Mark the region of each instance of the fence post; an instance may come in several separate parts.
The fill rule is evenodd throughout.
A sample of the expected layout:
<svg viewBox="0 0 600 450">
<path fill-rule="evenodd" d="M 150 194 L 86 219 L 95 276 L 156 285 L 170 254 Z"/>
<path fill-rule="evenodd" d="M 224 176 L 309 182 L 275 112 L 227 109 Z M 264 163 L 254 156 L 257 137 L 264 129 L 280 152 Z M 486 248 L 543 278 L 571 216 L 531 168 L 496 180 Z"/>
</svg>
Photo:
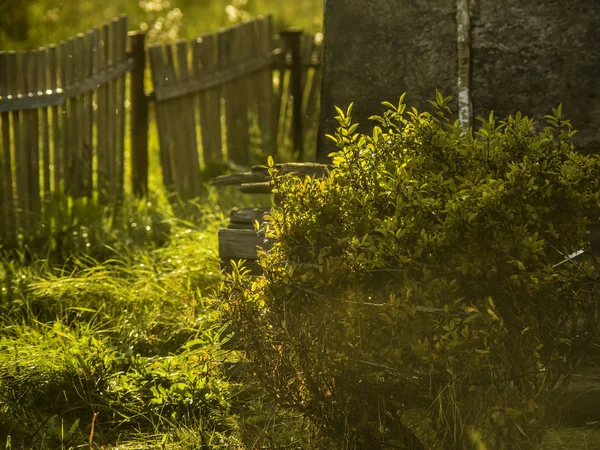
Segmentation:
<svg viewBox="0 0 600 450">
<path fill-rule="evenodd" d="M 141 197 L 147 194 L 148 190 L 148 100 L 145 93 L 144 84 L 144 77 L 146 64 L 145 43 L 145 33 L 140 31 L 129 32 L 130 48 L 130 55 L 134 62 L 134 66 L 131 75 L 131 134 L 132 188 L 135 195 Z"/>
<path fill-rule="evenodd" d="M 291 49 L 291 75 L 290 86 L 293 99 L 292 130 L 294 149 L 298 155 L 298 159 L 301 160 L 303 155 L 303 127 L 302 106 L 303 100 L 302 69 L 301 38 L 303 30 L 299 28 L 289 28 L 281 33 L 281 37 L 286 43 L 286 48 Z"/>
</svg>

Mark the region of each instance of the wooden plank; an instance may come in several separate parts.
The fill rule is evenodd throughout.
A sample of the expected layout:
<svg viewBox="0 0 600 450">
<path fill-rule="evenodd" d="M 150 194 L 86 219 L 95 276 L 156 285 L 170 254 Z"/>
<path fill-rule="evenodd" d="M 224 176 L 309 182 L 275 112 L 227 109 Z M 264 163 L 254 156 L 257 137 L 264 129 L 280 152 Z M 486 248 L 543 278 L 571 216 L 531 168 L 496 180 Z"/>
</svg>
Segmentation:
<svg viewBox="0 0 600 450">
<path fill-rule="evenodd" d="M 239 159 L 238 163 L 244 166 L 249 166 L 251 162 L 250 133 L 249 108 L 249 97 L 248 93 L 251 89 L 250 81 L 253 75 L 247 75 L 234 80 L 235 92 L 236 92 L 235 99 L 236 103 L 235 108 L 236 119 L 235 122 L 235 132 L 239 149 Z M 253 25 L 250 23 L 242 23 L 235 29 L 234 38 L 234 60 L 235 64 L 245 64 L 251 55 L 248 46 L 251 41 L 251 36 Z"/>
<path fill-rule="evenodd" d="M 120 80 L 124 76 L 132 70 L 134 63 L 132 59 L 125 59 L 124 61 L 118 62 L 99 73 L 79 80 L 77 84 L 71 86 L 64 91 L 63 96 L 66 98 L 79 96 L 96 90 L 98 86 L 106 83 L 110 81 Z"/>
<path fill-rule="evenodd" d="M 211 180 L 210 183 L 213 186 L 225 186 L 238 185 L 244 183 L 263 182 L 268 180 L 268 173 L 243 172 L 241 173 L 236 173 L 224 175 L 219 176 Z"/>
<path fill-rule="evenodd" d="M 67 196 L 69 193 L 69 186 L 68 181 L 70 173 L 70 163 L 71 133 L 69 116 L 70 110 L 70 100 L 61 107 L 62 137 L 62 145 L 60 155 L 61 162 L 60 183 L 62 187 L 61 192 L 63 199 L 63 206 L 67 206 Z M 70 52 L 66 40 L 60 43 L 60 75 L 62 88 L 64 89 L 69 85 L 71 76 L 69 65 Z"/>
<path fill-rule="evenodd" d="M 106 204 L 109 200 L 110 171 L 109 154 L 109 141 L 108 134 L 111 117 L 109 109 L 110 100 L 109 95 L 109 83 L 107 82 L 100 85 L 97 92 L 97 147 L 96 151 L 97 167 L 97 183 L 98 197 L 101 204 Z M 110 58 L 110 28 L 107 23 L 100 31 L 100 46 L 99 51 L 96 57 L 99 70 L 104 71 L 108 67 Z"/>
<path fill-rule="evenodd" d="M 106 120 L 107 146 L 106 159 L 107 157 L 107 199 L 109 203 L 114 202 L 117 194 L 117 126 L 116 122 L 117 96 L 117 80 L 110 80 L 107 85 L 107 104 L 108 114 Z M 106 44 L 105 54 L 107 66 L 110 67 L 117 63 L 118 43 L 118 33 L 116 23 L 112 22 L 108 27 L 110 31 L 106 34 L 107 38 Z"/>
<path fill-rule="evenodd" d="M 259 101 L 258 78 L 260 71 L 248 74 L 244 79 L 246 84 L 247 102 L 248 117 L 251 134 L 251 138 L 254 138 L 253 143 L 256 141 L 254 131 L 258 129 L 258 105 Z M 244 42 L 245 47 L 244 51 L 246 55 L 244 63 L 260 58 L 260 49 L 258 46 L 256 31 L 256 19 L 244 24 L 245 29 Z"/>
<path fill-rule="evenodd" d="M 78 198 L 80 194 L 77 178 L 79 159 L 79 138 L 80 132 L 78 120 L 78 110 L 79 102 L 77 97 L 72 97 L 67 100 L 66 128 L 68 129 L 66 136 L 69 142 L 65 142 L 65 155 L 66 169 L 64 181 L 66 193 L 74 198 Z M 77 79 L 77 60 L 75 40 L 70 38 L 65 41 L 66 59 L 65 63 L 66 71 L 66 86 L 76 85 Z"/>
<path fill-rule="evenodd" d="M 179 172 L 177 176 L 182 179 L 184 186 L 184 193 L 181 197 L 186 200 L 193 197 L 193 186 L 194 182 L 190 176 L 190 166 L 191 162 L 190 153 L 190 146 L 191 148 L 189 123 L 186 116 L 190 113 L 187 109 L 187 103 L 185 97 L 179 97 L 172 100 L 177 112 L 177 122 L 179 130 L 178 136 L 180 144 L 176 149 L 177 154 L 176 156 L 178 163 L 177 168 Z M 187 40 L 180 40 L 174 44 L 174 47 L 170 47 L 171 51 L 167 56 L 172 55 L 170 62 L 175 75 L 173 79 L 174 85 L 178 85 L 182 82 L 185 83 L 187 75 Z"/>
<path fill-rule="evenodd" d="M 43 197 L 44 203 L 50 198 L 51 190 L 50 170 L 52 163 L 50 159 L 49 108 L 42 108 L 41 113 L 41 127 L 42 135 L 41 139 L 42 145 L 42 167 L 43 191 Z M 49 90 L 47 57 L 48 49 L 43 47 L 39 52 L 38 57 L 38 71 L 37 75 L 38 79 L 38 92 L 44 92 Z"/>
<path fill-rule="evenodd" d="M 154 103 L 160 146 L 160 161 L 162 170 L 163 180 L 167 192 L 171 193 L 175 190 L 173 169 L 170 157 L 170 137 L 167 130 L 168 126 L 167 103 Z M 163 69 L 163 50 L 161 45 L 155 45 L 149 48 L 150 61 L 153 84 L 155 88 L 163 86 L 165 82 L 165 77 Z"/>
<path fill-rule="evenodd" d="M 249 223 L 244 223 L 230 222 L 227 227 L 227 229 L 236 230 L 255 230 L 254 225 L 255 224 Z"/>
<path fill-rule="evenodd" d="M 0 99 L 0 113 L 4 112 L 21 111 L 31 109 L 36 109 L 49 106 L 63 104 L 66 97 L 62 91 L 50 93 L 29 93 L 32 95 L 4 98 Z"/>
<path fill-rule="evenodd" d="M 59 106 L 53 105 L 50 109 L 51 114 L 52 132 L 52 163 L 52 178 L 53 180 L 52 191 L 54 195 L 58 194 L 60 187 L 60 182 L 63 172 L 61 155 L 60 136 L 59 125 L 60 119 Z M 54 44 L 48 47 L 47 55 L 48 71 L 48 83 L 49 89 L 53 91 L 57 89 L 60 76 L 57 61 L 58 61 L 57 48 Z M 63 110 L 61 105 L 60 111 Z"/>
<path fill-rule="evenodd" d="M 198 156 L 196 129 L 196 115 L 195 111 L 196 101 L 196 97 L 193 93 L 187 96 L 180 98 L 180 109 L 183 114 L 182 121 L 180 125 L 185 136 L 185 146 L 183 153 L 187 161 L 187 165 L 186 177 L 188 181 L 188 186 L 190 198 L 200 196 L 202 188 L 201 181 L 199 155 Z M 176 45 L 178 73 L 178 81 L 186 83 L 190 79 L 190 72 L 188 60 L 188 40 L 179 40 Z"/>
<path fill-rule="evenodd" d="M 128 34 L 130 46 L 130 50 L 132 57 L 135 62 L 131 78 L 131 147 L 132 159 L 131 180 L 133 192 L 137 197 L 144 197 L 148 192 L 148 127 L 149 123 L 148 110 L 148 100 L 145 94 L 144 83 L 146 62 L 145 41 L 145 32 L 133 32 Z"/>
<path fill-rule="evenodd" d="M 13 240 L 16 229 L 16 223 L 13 187 L 12 164 L 10 131 L 9 112 L 4 112 L 0 114 L 0 129 L 1 139 L 0 143 L 2 147 L 0 153 L 0 174 L 2 178 L 0 182 L 1 188 L 1 194 L 0 201 L 2 205 L 0 211 L 3 215 L 4 220 L 0 221 L 3 222 L 0 238 L 3 242 L 10 244 Z M 8 72 L 16 69 L 9 67 L 7 52 L 0 52 L 0 96 L 6 95 L 10 92 L 8 80 Z"/>
<path fill-rule="evenodd" d="M 284 64 L 277 72 L 278 82 L 275 89 L 273 102 L 274 106 L 273 117 L 273 134 L 275 141 L 275 146 L 282 146 L 279 137 L 285 133 L 281 133 L 282 123 L 282 108 L 284 100 L 287 106 L 289 98 L 286 94 L 287 88 L 289 71 L 287 61 L 290 50 L 286 40 L 282 39 L 280 34 L 279 39 L 279 50 Z"/>
<path fill-rule="evenodd" d="M 29 117 L 29 170 L 30 168 L 29 177 L 30 212 L 33 225 L 37 225 L 41 217 L 40 180 L 40 159 L 39 136 L 39 112 L 36 108 L 25 112 Z M 26 91 L 31 92 L 38 92 L 38 71 L 39 51 L 31 51 L 27 53 L 29 64 L 27 76 L 29 85 Z"/>
<path fill-rule="evenodd" d="M 83 171 L 85 175 L 85 194 L 88 198 L 92 198 L 94 194 L 94 105 L 94 91 L 90 90 L 84 94 L 84 118 L 85 128 L 83 148 Z M 92 77 L 97 69 L 95 66 L 95 56 L 99 50 L 98 47 L 98 34 L 93 30 L 88 30 L 85 37 L 84 54 L 84 70 L 85 78 L 88 79 Z"/>
<path fill-rule="evenodd" d="M 132 70 L 134 63 L 131 58 L 117 64 L 98 74 L 80 80 L 75 84 L 64 90 L 60 88 L 52 92 L 46 92 L 30 93 L 26 96 L 0 98 L 0 112 L 8 112 L 16 110 L 38 109 L 45 107 L 64 104 L 68 98 L 75 97 L 95 91 L 98 85 L 101 85 L 109 81 L 119 79 Z"/>
<path fill-rule="evenodd" d="M 313 45 L 315 37 L 314 33 L 303 32 L 301 39 L 301 83 L 303 92 L 306 93 L 309 76 L 309 71 L 311 66 L 313 49 Z"/>
<path fill-rule="evenodd" d="M 261 235 L 256 230 L 240 230 L 220 229 L 218 233 L 219 249 L 219 255 L 221 260 L 237 260 L 241 259 L 256 260 L 258 256 L 257 253 L 257 246 L 262 248 L 268 251 L 272 246 L 272 239 L 268 239 Z"/>
<path fill-rule="evenodd" d="M 200 122 L 204 164 L 208 165 L 212 162 L 219 162 L 223 161 L 223 154 L 221 138 L 221 120 L 220 85 L 216 87 L 200 92 L 198 100 L 199 102 L 199 114 Z M 194 78 L 199 79 L 201 75 L 206 76 L 211 75 L 217 68 L 217 64 L 215 48 L 215 40 L 213 35 L 208 34 L 196 40 L 194 56 L 195 60 L 193 66 L 195 71 Z"/>
<path fill-rule="evenodd" d="M 177 192 L 182 199 L 189 199 L 188 181 L 185 177 L 187 163 L 185 157 L 184 151 L 186 144 L 186 136 L 182 134 L 179 127 L 182 122 L 182 118 L 181 103 L 177 97 L 166 102 L 165 103 L 168 113 L 167 128 L 171 144 L 169 148 L 175 176 L 174 180 Z M 178 80 L 175 69 L 175 63 L 172 45 L 165 45 L 165 51 L 166 59 L 163 68 L 165 79 L 165 84 L 176 84 Z"/>
<path fill-rule="evenodd" d="M 7 199 L 6 187 L 7 181 L 5 176 L 7 163 L 7 159 L 10 161 L 10 153 L 8 159 L 5 154 L 7 145 L 5 144 L 3 132 L 4 128 L 5 115 L 0 113 L 0 195 L 0 213 L 5 219 L 7 216 L 7 209 L 9 204 L 12 203 L 12 196 Z M 4 52 L 0 51 L 0 96 L 5 95 L 4 92 L 6 83 L 5 79 L 5 69 L 6 65 Z M 0 245 L 8 241 L 7 221 L 0 220 Z M 10 152 L 10 143 L 8 143 L 8 148 Z"/>
<path fill-rule="evenodd" d="M 270 214 L 272 208 L 268 207 L 264 207 L 262 208 L 249 208 L 235 209 L 230 212 L 230 223 L 243 224 L 248 224 L 253 225 L 257 220 L 260 224 L 265 221 L 265 217 Z"/>
<path fill-rule="evenodd" d="M 22 147 L 24 178 L 26 185 L 25 189 L 27 197 L 23 214 L 27 217 L 28 227 L 32 225 L 32 199 L 33 195 L 32 191 L 33 173 L 32 175 L 33 161 L 33 156 L 32 152 L 33 142 L 33 123 L 32 110 L 26 110 L 21 112 L 22 122 Z M 20 86 L 20 90 L 23 96 L 27 96 L 31 89 L 30 52 L 18 52 L 18 56 L 21 66 L 21 76 L 18 82 Z"/>
<path fill-rule="evenodd" d="M 125 128 L 126 116 L 125 112 L 126 90 L 126 77 L 124 73 L 117 81 L 118 96 L 117 97 L 117 138 L 116 183 L 117 199 L 119 203 L 123 200 L 125 193 Z M 118 37 L 116 50 L 117 54 L 116 64 L 125 63 L 127 59 L 127 35 L 128 21 L 126 15 L 121 15 L 116 22 L 116 33 Z"/>
<path fill-rule="evenodd" d="M 72 174 L 73 196 L 76 198 L 83 196 L 87 196 L 87 183 L 85 165 L 85 137 L 87 133 L 85 119 L 86 115 L 85 106 L 85 99 L 83 94 L 74 98 L 74 127 L 76 131 L 76 138 L 73 149 L 73 167 Z M 73 66 L 74 82 L 79 83 L 85 76 L 85 42 L 84 35 L 80 33 L 76 37 L 75 44 L 74 62 Z"/>
<path fill-rule="evenodd" d="M 206 74 L 201 74 L 199 78 L 190 80 L 185 83 L 179 83 L 171 85 L 165 85 L 158 89 L 155 89 L 155 95 L 156 101 L 163 101 L 217 88 L 226 83 L 230 83 L 253 76 L 256 73 L 272 67 L 274 58 L 273 54 L 268 53 L 249 60 L 233 64 L 232 62 L 227 68 Z"/>
<path fill-rule="evenodd" d="M 269 154 L 276 155 L 276 133 L 274 123 L 274 116 L 273 77 L 273 72 L 269 66 L 264 70 L 260 71 L 257 76 L 258 108 L 258 122 L 261 133 L 261 137 L 263 149 Z M 260 53 L 271 53 L 273 49 L 272 34 L 272 15 L 265 18 L 259 18 L 255 23 L 255 31 L 257 46 Z"/>
<path fill-rule="evenodd" d="M 270 194 L 272 188 L 269 182 L 257 182 L 255 183 L 244 183 L 239 186 L 239 190 L 243 193 L 250 194 Z"/>
<path fill-rule="evenodd" d="M 238 185 L 244 183 L 249 183 L 264 182 L 269 180 L 269 174 L 267 166 L 253 166 L 251 172 L 245 172 L 222 175 L 211 180 L 210 184 L 214 186 L 225 186 Z M 284 163 L 275 165 L 280 175 L 288 174 L 292 174 L 296 176 L 301 176 L 322 177 L 326 176 L 331 168 L 331 166 L 317 163 Z"/>
<path fill-rule="evenodd" d="M 225 129 L 226 143 L 227 159 L 236 162 L 239 160 L 238 150 L 239 150 L 236 139 L 235 130 L 235 89 L 231 81 L 222 84 L 222 94 L 224 102 L 225 112 Z M 219 66 L 220 70 L 227 70 L 232 63 L 232 59 L 231 55 L 232 51 L 233 39 L 232 34 L 235 32 L 231 29 L 220 30 L 217 36 L 218 56 Z"/>
<path fill-rule="evenodd" d="M 292 140 L 296 156 L 301 159 L 303 151 L 302 113 L 303 93 L 302 76 L 303 78 L 302 55 L 301 42 L 302 30 L 293 28 L 286 31 L 283 35 L 291 49 L 291 62 L 292 60 L 290 82 L 288 91 L 291 98 L 292 105 L 290 134 L 289 136 Z M 287 110 L 284 117 L 287 117 Z"/>
<path fill-rule="evenodd" d="M 22 230 L 27 228 L 28 220 L 28 174 L 27 156 L 25 152 L 27 148 L 25 143 L 27 138 L 22 134 L 22 118 L 19 111 L 13 111 L 12 116 L 13 132 L 15 143 L 15 156 L 16 184 L 18 211 L 19 226 Z M 13 95 L 20 94 L 25 94 L 23 85 L 26 71 L 23 66 L 23 62 L 24 52 L 16 53 L 10 51 L 8 65 L 16 68 L 13 72 L 9 74 L 9 85 Z"/>
</svg>

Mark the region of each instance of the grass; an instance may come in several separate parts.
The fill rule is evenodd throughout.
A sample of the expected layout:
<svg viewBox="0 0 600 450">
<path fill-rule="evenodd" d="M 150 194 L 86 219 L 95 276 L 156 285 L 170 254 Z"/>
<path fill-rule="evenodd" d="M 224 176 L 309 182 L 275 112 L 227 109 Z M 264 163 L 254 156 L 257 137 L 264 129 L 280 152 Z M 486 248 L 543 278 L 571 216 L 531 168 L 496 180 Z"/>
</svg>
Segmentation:
<svg viewBox="0 0 600 450">
<path fill-rule="evenodd" d="M 174 217 L 166 202 L 130 202 L 125 214 L 90 223 L 81 218 L 79 226 L 88 230 L 83 242 L 81 234 L 66 233 L 61 242 L 69 251 L 53 249 L 51 244 L 34 250 L 31 246 L 1 258 L 0 285 L 0 448 L 9 449 L 221 449 L 332 449 L 340 446 L 298 415 L 277 407 L 261 388 L 242 355 L 227 345 L 231 332 L 220 320 L 219 305 L 211 298 L 211 291 L 222 281 L 217 254 L 217 229 L 225 224 L 224 210 L 248 200 L 228 194 L 217 196 L 213 194 L 205 202 L 197 205 L 195 213 L 184 219 Z M 543 449 L 591 449 L 600 447 L 600 430 L 595 422 L 581 427 L 549 428 Z M 86 247 L 85 239 L 95 244 Z"/>
<path fill-rule="evenodd" d="M 216 232 L 222 221 L 222 213 L 205 211 L 199 222 L 179 221 L 165 214 L 163 220 L 168 226 L 159 243 L 138 236 L 140 243 L 118 246 L 100 245 L 97 252 L 74 252 L 58 265 L 58 257 L 28 263 L 27 259 L 4 258 L 2 284 L 0 350 L 0 436 L 10 436 L 13 448 L 67 448 L 87 441 L 116 444 L 143 436 L 145 441 L 163 427 L 170 428 L 175 424 L 195 431 L 194 442 L 207 441 L 227 430 L 228 385 L 220 374 L 219 366 L 225 356 L 219 345 L 225 339 L 224 330 L 206 294 L 220 279 L 216 250 Z M 104 234 L 107 238 L 114 230 L 88 231 L 88 237 Z M 180 440 L 192 440 L 188 431 Z M 115 243 L 124 236 L 113 236 Z"/>
<path fill-rule="evenodd" d="M 217 197 L 213 194 L 206 202 L 197 205 L 195 213 L 184 219 L 174 217 L 166 202 L 131 202 L 120 217 L 86 215 L 73 230 L 64 230 L 63 236 L 37 248 L 24 240 L 18 252 L 5 253 L 0 262 L 0 445 L 6 449 L 133 448 L 213 449 L 222 448 L 311 448 L 317 441 L 313 428 L 299 417 L 274 407 L 235 351 L 225 346 L 231 334 L 220 320 L 219 309 L 209 294 L 222 281 L 217 252 L 217 230 L 226 223 L 223 211 L 246 200 L 226 193 Z"/>
</svg>

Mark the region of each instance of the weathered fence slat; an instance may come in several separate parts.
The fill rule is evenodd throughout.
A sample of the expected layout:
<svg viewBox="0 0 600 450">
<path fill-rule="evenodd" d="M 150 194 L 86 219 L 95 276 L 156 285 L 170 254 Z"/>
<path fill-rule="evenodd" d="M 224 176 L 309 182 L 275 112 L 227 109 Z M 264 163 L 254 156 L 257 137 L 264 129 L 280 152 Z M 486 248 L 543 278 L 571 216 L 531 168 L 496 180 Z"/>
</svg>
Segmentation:
<svg viewBox="0 0 600 450">
<path fill-rule="evenodd" d="M 47 107 L 41 109 L 41 122 L 40 127 L 42 134 L 41 138 L 42 148 L 42 156 L 41 160 L 42 168 L 43 192 L 43 196 L 44 204 L 49 197 L 51 192 L 50 181 L 50 144 L 49 121 L 49 108 Z M 45 92 L 49 88 L 47 80 L 48 80 L 47 69 L 47 48 L 40 48 L 38 55 L 38 61 L 37 82 L 38 87 L 37 92 Z"/>
<path fill-rule="evenodd" d="M 0 231 L 10 242 L 14 237 L 14 233 L 16 229 L 13 188 L 12 165 L 10 130 L 9 116 L 9 112 L 1 112 L 0 118 L 2 137 L 1 143 L 2 147 L 0 154 L 0 175 L 3 177 L 0 183 L 1 187 L 1 195 L 0 200 L 2 204 L 1 211 L 4 219 Z M 0 96 L 6 95 L 10 92 L 8 82 L 8 56 L 5 52 L 0 52 Z"/>
<path fill-rule="evenodd" d="M 99 86 L 97 94 L 97 119 L 98 123 L 97 130 L 97 148 L 96 152 L 97 166 L 97 182 L 99 198 L 101 203 L 105 203 L 109 195 L 110 166 L 109 161 L 109 124 L 112 120 L 109 108 L 110 98 L 109 83 L 105 83 Z M 96 57 L 98 66 L 100 71 L 104 71 L 109 67 L 110 55 L 110 26 L 105 23 L 100 32 L 100 46 L 98 54 Z"/>
<path fill-rule="evenodd" d="M 235 94 L 232 90 L 232 80 L 223 83 L 222 90 L 222 97 L 225 108 L 225 130 L 227 158 L 232 161 L 236 161 L 236 156 L 234 152 L 235 146 L 234 123 L 235 119 L 233 106 Z M 222 70 L 226 68 L 231 62 L 231 44 L 232 40 L 231 36 L 233 32 L 232 28 L 219 31 L 217 35 L 218 63 Z"/>
<path fill-rule="evenodd" d="M 212 162 L 221 162 L 223 158 L 221 135 L 221 97 L 219 87 L 209 89 L 199 92 L 199 115 L 203 154 L 203 161 L 206 166 Z M 199 79 L 201 74 L 211 74 L 216 71 L 217 65 L 214 40 L 213 35 L 208 34 L 196 40 L 194 50 L 194 78 Z"/>
<path fill-rule="evenodd" d="M 59 119 L 60 117 L 58 105 L 50 106 L 52 128 L 52 162 L 47 163 L 53 165 L 52 174 L 53 182 L 52 187 L 54 194 L 59 192 L 63 172 L 62 167 L 60 148 Z M 54 44 L 48 47 L 47 53 L 48 73 L 48 86 L 50 91 L 56 91 L 60 75 L 58 71 L 57 56 L 57 48 Z"/>
<path fill-rule="evenodd" d="M 86 173 L 85 168 L 85 137 L 86 133 L 85 114 L 85 100 L 83 95 L 78 95 L 74 101 L 74 122 L 73 127 L 75 130 L 75 139 L 73 149 L 73 169 L 72 173 L 73 179 L 73 184 L 76 189 L 73 194 L 75 198 L 87 196 L 86 182 L 85 177 Z M 72 83 L 77 84 L 84 78 L 85 51 L 84 34 L 78 34 L 74 43 L 75 47 L 75 57 L 73 67 L 74 78 Z"/>
<path fill-rule="evenodd" d="M 61 165 L 61 179 L 63 199 L 64 206 L 67 202 L 66 195 L 70 192 L 68 180 L 70 175 L 70 135 L 71 131 L 69 127 L 69 100 L 61 106 L 62 144 L 60 153 Z M 68 68 L 69 54 L 66 41 L 62 41 L 59 48 L 60 66 L 60 75 L 61 83 L 63 90 L 70 83 L 70 74 Z"/>
<path fill-rule="evenodd" d="M 125 175 L 125 128 L 126 122 L 125 108 L 126 92 L 126 79 L 124 74 L 118 79 L 117 86 L 118 92 L 116 109 L 117 119 L 117 147 L 116 170 L 116 182 L 115 186 L 116 192 L 116 199 L 118 203 L 122 202 L 124 197 Z M 117 64 L 125 64 L 128 58 L 127 53 L 127 31 L 128 23 L 127 16 L 121 15 L 119 19 L 112 21 L 117 31 L 115 35 L 119 36 L 116 40 Z"/>
<path fill-rule="evenodd" d="M 168 192 L 173 192 L 174 186 L 173 168 L 170 157 L 170 137 L 168 132 L 169 118 L 165 105 L 161 103 L 155 103 L 155 111 L 159 137 L 160 157 L 164 186 Z M 163 56 L 162 46 L 154 45 L 149 50 L 150 60 L 153 83 L 156 89 L 164 86 L 165 82 Z"/>
<path fill-rule="evenodd" d="M 177 189 L 181 196 L 185 199 L 189 198 L 188 184 L 184 174 L 188 163 L 185 158 L 184 154 L 187 136 L 184 135 L 179 128 L 179 125 L 182 121 L 183 112 L 181 110 L 181 106 L 180 97 L 166 100 L 166 107 L 168 108 L 170 121 L 168 129 L 171 141 L 170 153 L 175 171 L 175 182 Z M 166 84 L 177 84 L 177 76 L 175 70 L 174 63 L 173 48 L 169 44 L 165 49 L 166 53 L 166 63 L 165 67 Z"/>
<path fill-rule="evenodd" d="M 24 228 L 26 224 L 24 220 L 25 214 L 28 210 L 27 197 L 27 170 L 26 166 L 27 162 L 25 155 L 23 153 L 23 148 L 21 128 L 21 116 L 20 111 L 12 111 L 11 116 L 13 128 L 14 147 L 17 203 L 19 212 L 19 221 L 18 225 Z M 22 65 L 20 59 L 15 52 L 9 52 L 8 57 L 8 66 L 14 68 L 14 70 L 9 70 L 9 74 L 8 93 L 14 95 L 23 93 L 19 80 L 23 76 Z"/>
<path fill-rule="evenodd" d="M 25 114 L 27 118 L 26 137 L 28 138 L 26 141 L 28 149 L 29 171 L 28 177 L 29 181 L 30 208 L 31 222 L 34 227 L 41 218 L 40 181 L 40 169 L 39 132 L 39 117 L 38 110 L 26 110 Z M 39 51 L 26 52 L 24 56 L 28 64 L 27 75 L 26 77 L 28 86 L 25 87 L 25 92 L 38 92 L 38 59 Z"/>
<path fill-rule="evenodd" d="M 280 130 L 282 103 L 285 99 L 287 105 L 289 98 L 286 96 L 284 97 L 285 86 L 287 85 L 287 79 L 288 71 L 286 70 L 288 49 L 286 41 L 281 38 L 279 34 L 279 47 L 280 53 L 279 58 L 283 63 L 275 67 L 277 74 L 277 82 L 275 86 L 274 97 L 274 109 L 272 118 L 273 124 L 273 137 L 275 140 L 275 144 L 277 148 L 281 147 L 280 140 L 277 138 L 281 135 Z"/>
<path fill-rule="evenodd" d="M 235 133 L 238 139 L 237 143 L 239 150 L 239 164 L 245 166 L 249 166 L 251 162 L 249 107 L 251 100 L 251 94 L 250 77 L 246 76 L 235 79 L 236 105 Z M 251 52 L 249 48 L 251 41 L 252 27 L 252 23 L 244 23 L 239 25 L 234 34 L 234 64 L 246 64 L 251 57 Z"/>
<path fill-rule="evenodd" d="M 289 84 L 289 91 L 291 98 L 292 107 L 291 126 L 290 133 L 293 143 L 295 152 L 297 152 L 299 157 L 302 157 L 303 147 L 302 107 L 303 99 L 303 77 L 302 57 L 303 59 L 301 44 L 302 30 L 298 29 L 291 29 L 282 34 L 283 39 L 289 43 L 291 62 L 291 74 Z M 284 116 L 287 120 L 288 114 L 287 109 L 289 106 L 289 101 L 286 105 L 286 111 Z"/>
<path fill-rule="evenodd" d="M 107 135 L 107 201 L 114 200 L 116 195 L 117 159 L 117 123 L 118 116 L 116 115 L 117 103 L 117 81 L 113 79 L 108 83 L 106 131 Z M 107 67 L 109 67 L 117 63 L 117 47 L 118 31 L 114 20 L 107 28 L 105 47 Z"/>
<path fill-rule="evenodd" d="M 83 158 L 84 188 L 85 195 L 90 198 L 93 197 L 94 187 L 94 112 L 93 108 L 94 92 L 90 90 L 84 94 L 84 129 Z M 84 72 L 85 79 L 91 78 L 97 69 L 94 64 L 95 54 L 98 50 L 97 43 L 95 40 L 96 35 L 92 29 L 86 33 L 85 40 L 84 68 L 86 69 Z"/>
<path fill-rule="evenodd" d="M 66 193 L 78 199 L 79 195 L 79 183 L 74 181 L 77 174 L 78 156 L 79 128 L 77 121 L 78 97 L 68 97 L 66 107 L 64 130 L 65 138 L 65 164 L 66 162 L 65 183 Z M 64 54 L 64 61 L 66 74 L 65 83 L 65 89 L 77 82 L 76 63 L 75 43 L 73 38 L 70 38 L 65 41 Z"/>
<path fill-rule="evenodd" d="M 145 94 L 144 83 L 144 70 L 146 66 L 145 39 L 145 34 L 141 32 L 134 32 L 129 34 L 130 53 L 134 62 L 133 70 L 131 76 L 131 143 L 132 141 L 131 152 L 132 156 L 131 161 L 132 188 L 135 195 L 141 197 L 148 193 L 148 101 Z"/>
<path fill-rule="evenodd" d="M 257 73 L 256 80 L 256 91 L 258 94 L 258 122 L 261 133 L 261 140 L 264 150 L 269 154 L 276 154 L 276 143 L 274 122 L 273 72 L 270 67 Z M 256 48 L 259 54 L 269 54 L 273 51 L 272 34 L 272 17 L 268 16 L 265 18 L 259 18 L 255 23 Z"/>
<path fill-rule="evenodd" d="M 180 99 L 183 116 L 181 124 L 182 132 L 185 136 L 185 146 L 182 151 L 188 161 L 186 175 L 188 182 L 188 195 L 192 198 L 200 195 L 201 191 L 201 184 L 199 158 L 197 147 L 196 128 L 196 115 L 195 111 L 196 101 L 196 95 L 192 93 Z M 190 71 L 188 67 L 188 40 L 179 40 L 176 45 L 177 58 L 179 71 L 178 80 L 181 82 L 187 82 L 190 78 Z"/>
</svg>

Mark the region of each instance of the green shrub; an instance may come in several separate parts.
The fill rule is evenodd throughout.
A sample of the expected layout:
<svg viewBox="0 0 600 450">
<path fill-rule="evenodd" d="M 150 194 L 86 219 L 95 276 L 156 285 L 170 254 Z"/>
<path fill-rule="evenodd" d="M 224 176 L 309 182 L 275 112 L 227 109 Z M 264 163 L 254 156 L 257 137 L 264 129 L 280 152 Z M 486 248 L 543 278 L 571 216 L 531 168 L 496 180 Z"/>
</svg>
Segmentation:
<svg viewBox="0 0 600 450">
<path fill-rule="evenodd" d="M 448 107 L 449 100 L 438 93 L 432 113 L 406 112 L 403 97 L 382 116 L 371 117 L 381 124 L 369 135 L 357 134 L 351 120 L 351 107 L 337 116 L 340 126 L 332 138 L 340 151 L 332 155 L 334 167 L 325 180 L 272 175 L 279 206 L 273 209 L 269 233 L 277 240 L 272 250 L 260 256 L 264 275 L 252 280 L 239 268 L 221 285 L 220 296 L 262 383 L 284 404 L 297 409 L 335 433 L 346 448 L 470 448 L 476 440 L 496 449 L 536 449 L 541 439 L 545 420 L 596 327 L 596 265 L 589 249 L 587 229 L 598 224 L 600 159 L 575 153 L 569 140 L 574 133 L 568 120 L 562 119 L 560 106 L 548 117 L 544 132 L 535 132 L 532 120 L 519 114 L 497 122 L 492 113 L 476 131 L 463 132 Z M 587 252 L 570 259 L 566 257 L 582 248 Z"/>
</svg>

